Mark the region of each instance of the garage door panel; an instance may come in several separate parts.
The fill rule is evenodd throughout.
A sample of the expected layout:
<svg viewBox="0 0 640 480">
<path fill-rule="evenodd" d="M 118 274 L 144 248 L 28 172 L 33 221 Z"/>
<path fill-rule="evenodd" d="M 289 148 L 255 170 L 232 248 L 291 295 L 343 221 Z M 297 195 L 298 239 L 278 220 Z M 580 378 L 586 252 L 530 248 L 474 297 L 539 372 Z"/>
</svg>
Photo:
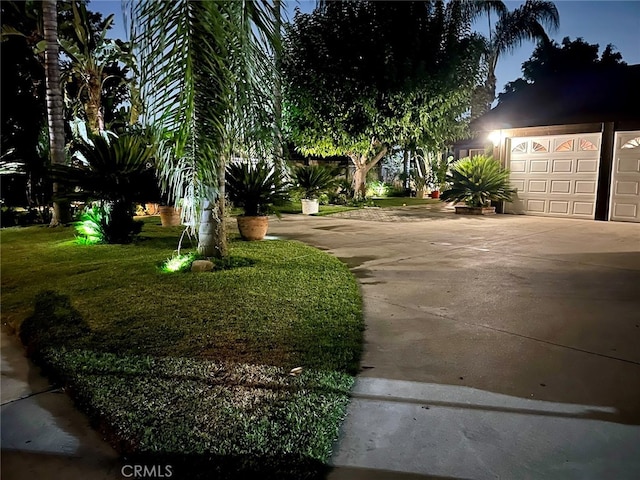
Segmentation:
<svg viewBox="0 0 640 480">
<path fill-rule="evenodd" d="M 512 161 L 511 164 L 510 170 L 515 173 L 516 172 L 526 172 L 526 162 L 524 161 Z"/>
<path fill-rule="evenodd" d="M 617 173 L 635 173 L 640 172 L 640 160 L 633 158 L 625 158 L 621 156 L 617 163 Z"/>
<path fill-rule="evenodd" d="M 575 181 L 575 194 L 596 194 L 596 181 Z"/>
<path fill-rule="evenodd" d="M 541 180 L 530 180 L 528 183 L 528 187 L 527 191 L 533 193 L 546 193 L 547 191 L 547 181 Z"/>
<path fill-rule="evenodd" d="M 532 160 L 530 163 L 530 172 L 533 173 L 547 173 L 549 170 L 549 161 L 547 160 Z"/>
<path fill-rule="evenodd" d="M 593 173 L 597 172 L 598 159 L 591 160 L 583 159 L 578 159 L 577 164 L 576 173 Z"/>
<path fill-rule="evenodd" d="M 627 195 L 636 196 L 640 194 L 640 181 L 617 181 L 615 185 L 616 185 L 614 191 L 616 195 Z"/>
<path fill-rule="evenodd" d="M 569 180 L 551 180 L 551 187 L 550 192 L 556 194 L 567 194 L 571 193 L 571 188 L 572 182 Z"/>
<path fill-rule="evenodd" d="M 584 216 L 593 217 L 595 213 L 595 202 L 574 202 L 573 207 L 573 215 L 580 216 Z"/>
<path fill-rule="evenodd" d="M 590 149 L 600 145 L 599 134 L 588 135 L 565 135 L 544 137 L 518 138 L 510 139 L 514 148 L 510 149 L 511 185 L 517 189 L 518 201 L 506 206 L 507 212 L 587 218 L 595 216 L 595 207 L 599 153 Z"/>
<path fill-rule="evenodd" d="M 614 215 L 617 217 L 624 218 L 630 221 L 634 221 L 638 215 L 638 206 L 635 204 L 625 204 L 618 201 L 614 207 Z"/>
<path fill-rule="evenodd" d="M 527 211 L 540 213 L 545 213 L 545 206 L 546 202 L 543 200 L 532 199 L 528 199 L 525 204 L 525 207 Z"/>
<path fill-rule="evenodd" d="M 610 220 L 640 223 L 640 131 L 616 133 L 612 178 L 610 205 Z"/>
<path fill-rule="evenodd" d="M 570 202 L 566 201 L 549 201 L 549 213 L 568 215 L 570 212 Z"/>
<path fill-rule="evenodd" d="M 573 170 L 573 160 L 566 160 L 554 159 L 552 165 L 552 173 L 571 173 Z"/>
</svg>

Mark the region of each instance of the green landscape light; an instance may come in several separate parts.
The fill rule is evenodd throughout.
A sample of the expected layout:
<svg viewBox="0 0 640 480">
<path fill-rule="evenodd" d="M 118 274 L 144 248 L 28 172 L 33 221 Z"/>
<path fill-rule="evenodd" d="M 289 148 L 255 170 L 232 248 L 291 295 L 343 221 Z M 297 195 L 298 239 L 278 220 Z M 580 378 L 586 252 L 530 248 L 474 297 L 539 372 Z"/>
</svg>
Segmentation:
<svg viewBox="0 0 640 480">
<path fill-rule="evenodd" d="M 194 254 L 187 254 L 183 255 L 176 255 L 168 259 L 163 263 L 161 268 L 163 272 L 172 273 L 182 271 L 186 269 L 190 265 L 194 258 Z"/>
<path fill-rule="evenodd" d="M 75 224 L 75 228 L 79 236 L 76 237 L 76 242 L 82 245 L 91 245 L 101 243 L 103 243 L 105 239 L 103 222 L 102 221 L 105 214 L 103 211 L 96 207 L 89 210 L 82 214 L 80 221 Z"/>
</svg>

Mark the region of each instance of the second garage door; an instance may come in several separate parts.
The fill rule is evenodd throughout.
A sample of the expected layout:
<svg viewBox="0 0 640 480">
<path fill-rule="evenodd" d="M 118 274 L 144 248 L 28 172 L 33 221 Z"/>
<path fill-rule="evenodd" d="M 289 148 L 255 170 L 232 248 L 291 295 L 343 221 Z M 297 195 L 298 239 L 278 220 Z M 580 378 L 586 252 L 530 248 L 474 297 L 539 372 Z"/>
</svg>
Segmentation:
<svg viewBox="0 0 640 480">
<path fill-rule="evenodd" d="M 601 134 L 590 134 L 511 138 L 507 165 L 511 172 L 511 185 L 518 190 L 514 202 L 506 204 L 506 212 L 514 213 L 594 219 L 595 215 L 596 193 L 600 152 Z"/>
</svg>

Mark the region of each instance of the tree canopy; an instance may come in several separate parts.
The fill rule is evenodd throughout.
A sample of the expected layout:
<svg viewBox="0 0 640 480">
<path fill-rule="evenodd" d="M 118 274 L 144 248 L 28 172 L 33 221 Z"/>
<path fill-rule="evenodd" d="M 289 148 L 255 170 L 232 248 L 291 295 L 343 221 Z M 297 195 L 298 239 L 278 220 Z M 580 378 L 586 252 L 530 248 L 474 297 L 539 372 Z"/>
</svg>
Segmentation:
<svg viewBox="0 0 640 480">
<path fill-rule="evenodd" d="M 455 2 L 445 5 L 441 2 L 325 2 L 309 14 L 296 13 L 294 20 L 286 29 L 283 59 L 285 131 L 301 153 L 325 156 L 348 155 L 356 167 L 356 188 L 362 192 L 367 171 L 380 160 L 388 148 L 396 145 L 411 148 L 421 145 L 437 149 L 466 134 L 466 119 L 471 93 L 479 80 L 482 45 L 470 31 L 470 16 Z"/>
<path fill-rule="evenodd" d="M 522 64 L 522 77 L 505 85 L 504 92 L 499 95 L 499 100 L 503 101 L 506 95 L 519 91 L 534 83 L 564 75 L 577 75 L 581 73 L 610 71 L 626 65 L 619 52 L 615 52 L 612 44 L 607 45 L 603 52 L 599 56 L 599 45 L 586 43 L 581 37 L 572 41 L 569 37 L 565 37 L 559 46 L 557 42 L 539 43 L 529 59 Z"/>
</svg>

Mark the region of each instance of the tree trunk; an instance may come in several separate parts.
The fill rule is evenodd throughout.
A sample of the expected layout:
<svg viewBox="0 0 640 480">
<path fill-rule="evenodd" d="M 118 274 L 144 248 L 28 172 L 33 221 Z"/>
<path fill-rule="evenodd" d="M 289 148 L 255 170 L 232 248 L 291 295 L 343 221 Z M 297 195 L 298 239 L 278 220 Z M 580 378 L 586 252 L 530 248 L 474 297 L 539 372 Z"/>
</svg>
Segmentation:
<svg viewBox="0 0 640 480">
<path fill-rule="evenodd" d="M 104 120 L 101 102 L 101 93 L 102 87 L 101 82 L 101 78 L 92 72 L 89 73 L 88 90 L 88 100 L 86 106 L 87 121 L 90 129 L 93 134 L 98 134 L 104 130 Z"/>
<path fill-rule="evenodd" d="M 50 147 L 50 159 L 52 165 L 65 165 L 65 141 L 63 111 L 63 102 L 60 84 L 59 50 L 58 45 L 56 0 L 44 0 L 43 5 L 43 16 L 44 38 L 46 43 L 45 56 L 45 76 L 47 113 Z M 50 226 L 56 226 L 67 223 L 69 219 L 69 204 L 64 198 L 64 192 L 62 186 L 57 182 L 53 182 L 53 214 L 51 219 Z"/>
<path fill-rule="evenodd" d="M 365 155 L 359 155 L 355 153 L 348 155 L 355 167 L 355 170 L 353 179 L 354 199 L 358 199 L 363 200 L 366 196 L 366 179 L 368 171 L 372 168 L 385 156 L 388 149 L 385 145 L 374 157 L 370 159 Z"/>
<path fill-rule="evenodd" d="M 284 163 L 284 141 L 282 133 L 282 90 L 280 66 L 281 56 L 280 54 L 282 37 L 281 0 L 275 0 L 273 5 L 275 20 L 275 31 L 278 44 L 274 50 L 274 116 L 274 154 L 276 161 Z"/>
<path fill-rule="evenodd" d="M 354 199 L 358 199 L 363 200 L 366 196 L 366 177 L 368 172 L 371 168 L 365 163 L 358 163 L 354 162 L 356 168 L 354 174 L 353 180 L 354 192 Z"/>
<path fill-rule="evenodd" d="M 228 249 L 225 226 L 225 166 L 224 162 L 220 162 L 221 164 L 217 171 L 219 189 L 218 196 L 215 202 L 205 199 L 203 205 L 198 234 L 198 253 L 207 257 L 223 258 L 228 256 Z"/>
</svg>

